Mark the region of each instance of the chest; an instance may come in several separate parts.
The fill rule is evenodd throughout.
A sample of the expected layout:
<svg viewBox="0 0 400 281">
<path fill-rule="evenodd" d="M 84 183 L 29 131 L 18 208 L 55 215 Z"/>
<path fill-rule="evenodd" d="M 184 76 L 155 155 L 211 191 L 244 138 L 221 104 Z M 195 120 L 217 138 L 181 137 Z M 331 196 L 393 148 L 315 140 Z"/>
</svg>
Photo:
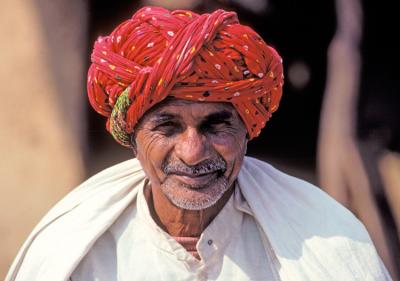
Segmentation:
<svg viewBox="0 0 400 281">
<path fill-rule="evenodd" d="M 102 235 L 76 269 L 70 279 L 74 281 L 111 281 L 146 280 L 172 280 L 176 281 L 187 280 L 274 280 L 271 269 L 269 256 L 265 250 L 255 222 L 249 217 L 245 217 L 237 229 L 222 242 L 217 232 L 204 233 L 197 244 L 197 250 L 202 258 L 200 261 L 195 258 L 173 239 L 156 237 L 148 233 L 143 225 L 131 225 L 132 229 L 137 230 L 120 233 L 113 233 L 107 232 Z"/>
</svg>

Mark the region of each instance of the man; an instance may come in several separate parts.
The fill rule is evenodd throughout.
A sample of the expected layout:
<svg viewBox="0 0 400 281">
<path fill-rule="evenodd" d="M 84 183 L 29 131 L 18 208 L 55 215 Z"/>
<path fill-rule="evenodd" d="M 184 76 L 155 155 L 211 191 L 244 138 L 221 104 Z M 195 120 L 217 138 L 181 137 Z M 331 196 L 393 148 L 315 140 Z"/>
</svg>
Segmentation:
<svg viewBox="0 0 400 281">
<path fill-rule="evenodd" d="M 88 91 L 91 104 L 99 113 L 108 117 L 107 128 L 119 143 L 132 149 L 136 157 L 97 174 L 69 194 L 48 213 L 26 241 L 11 269 L 6 280 L 229 280 L 391 280 L 380 260 L 365 229 L 353 215 L 316 187 L 280 172 L 263 162 L 245 156 L 247 141 L 257 136 L 279 104 L 283 83 L 282 64 L 279 55 L 252 30 L 239 24 L 235 13 L 218 10 L 211 14 L 198 15 L 189 11 L 170 11 L 156 7 L 145 7 L 115 29 L 109 36 L 98 39 L 95 44 L 88 79 Z"/>
</svg>

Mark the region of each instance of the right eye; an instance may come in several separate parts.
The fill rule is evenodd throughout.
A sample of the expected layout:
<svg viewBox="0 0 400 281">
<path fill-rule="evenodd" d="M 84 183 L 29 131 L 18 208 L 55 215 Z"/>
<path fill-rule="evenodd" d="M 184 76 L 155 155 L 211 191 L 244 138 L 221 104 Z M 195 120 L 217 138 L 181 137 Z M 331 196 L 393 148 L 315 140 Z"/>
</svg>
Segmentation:
<svg viewBox="0 0 400 281">
<path fill-rule="evenodd" d="M 157 131 L 162 133 L 163 134 L 168 135 L 166 136 L 172 135 L 180 130 L 181 127 L 179 123 L 172 121 L 166 121 L 156 126 L 153 130 L 153 131 Z"/>
</svg>

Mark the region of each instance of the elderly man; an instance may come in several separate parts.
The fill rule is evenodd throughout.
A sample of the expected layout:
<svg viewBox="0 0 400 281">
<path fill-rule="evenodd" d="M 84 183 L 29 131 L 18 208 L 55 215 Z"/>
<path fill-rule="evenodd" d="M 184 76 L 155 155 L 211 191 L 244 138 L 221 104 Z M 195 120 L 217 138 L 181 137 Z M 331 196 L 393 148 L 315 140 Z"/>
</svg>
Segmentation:
<svg viewBox="0 0 400 281">
<path fill-rule="evenodd" d="M 250 28 L 239 24 L 235 13 L 218 10 L 211 14 L 198 15 L 189 11 L 170 11 L 156 7 L 145 7 L 117 27 L 109 36 L 100 38 L 95 43 L 88 79 L 88 92 L 91 104 L 99 113 L 108 117 L 107 128 L 119 143 L 132 149 L 137 158 L 112 167 L 94 176 L 69 194 L 49 212 L 34 230 L 22 248 L 9 273 L 6 280 L 68 280 L 79 281 L 102 280 L 383 280 L 390 279 L 363 226 L 352 214 L 316 187 L 278 171 L 266 163 L 245 156 L 247 142 L 258 135 L 279 104 L 283 84 L 282 63 L 279 55 Z"/>
</svg>

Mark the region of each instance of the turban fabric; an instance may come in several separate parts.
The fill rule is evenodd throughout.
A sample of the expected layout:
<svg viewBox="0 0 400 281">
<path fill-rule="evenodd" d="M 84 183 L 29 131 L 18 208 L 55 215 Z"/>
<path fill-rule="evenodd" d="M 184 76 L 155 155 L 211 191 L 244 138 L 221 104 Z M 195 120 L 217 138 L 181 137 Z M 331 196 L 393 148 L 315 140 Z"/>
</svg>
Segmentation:
<svg viewBox="0 0 400 281">
<path fill-rule="evenodd" d="M 277 108 L 282 94 L 283 76 L 282 60 L 276 51 L 265 43 L 259 35 L 249 27 L 239 24 L 236 13 L 218 10 L 210 14 L 200 15 L 190 11 L 182 10 L 171 11 L 158 7 L 144 7 L 136 12 L 130 19 L 122 23 L 108 36 L 100 37 L 96 40 L 91 58 L 92 62 L 88 74 L 87 88 L 90 103 L 97 112 L 107 117 L 107 129 L 120 144 L 130 147 L 130 136 L 139 120 L 149 109 L 169 96 L 181 99 L 204 102 L 229 102 L 235 107 L 247 128 L 249 139 L 256 137 Z"/>
</svg>

